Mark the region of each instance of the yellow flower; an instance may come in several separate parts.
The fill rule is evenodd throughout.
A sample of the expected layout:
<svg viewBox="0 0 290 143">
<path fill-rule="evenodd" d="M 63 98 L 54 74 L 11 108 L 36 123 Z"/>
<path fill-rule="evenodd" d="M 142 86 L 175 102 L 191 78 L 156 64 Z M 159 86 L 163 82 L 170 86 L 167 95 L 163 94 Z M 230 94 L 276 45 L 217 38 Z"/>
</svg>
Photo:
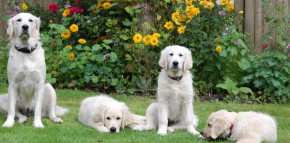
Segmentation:
<svg viewBox="0 0 290 143">
<path fill-rule="evenodd" d="M 216 46 L 216 49 L 215 50 L 219 53 L 222 51 L 222 47 L 220 46 Z"/>
<path fill-rule="evenodd" d="M 71 50 L 72 50 L 72 46 L 71 45 L 68 45 L 64 47 L 67 48 Z"/>
<path fill-rule="evenodd" d="M 205 6 L 204 7 L 208 9 L 212 9 L 214 7 L 214 3 L 212 2 L 206 2 Z"/>
<path fill-rule="evenodd" d="M 82 44 L 86 44 L 86 40 L 84 39 L 78 39 L 78 43 Z"/>
<path fill-rule="evenodd" d="M 154 36 L 152 36 L 150 40 L 150 44 L 153 46 L 157 46 L 159 41 L 158 42 L 158 38 Z"/>
<path fill-rule="evenodd" d="M 149 35 L 146 35 L 143 39 L 143 43 L 146 45 L 150 44 L 151 35 L 147 34 Z"/>
<path fill-rule="evenodd" d="M 70 32 L 77 32 L 78 30 L 78 26 L 75 24 L 73 24 L 68 28 L 72 31 Z"/>
<path fill-rule="evenodd" d="M 102 3 L 99 1 L 96 7 L 96 9 L 101 8 L 102 7 Z"/>
<path fill-rule="evenodd" d="M 191 19 L 192 18 L 200 13 L 200 9 L 194 6 L 195 5 L 189 5 L 191 6 L 187 6 L 186 9 L 187 17 Z"/>
<path fill-rule="evenodd" d="M 192 0 L 185 0 L 186 4 L 192 4 Z"/>
<path fill-rule="evenodd" d="M 242 10 L 238 12 L 240 13 L 238 14 L 243 14 L 245 12 Z"/>
<path fill-rule="evenodd" d="M 176 12 L 172 13 L 172 18 L 173 20 L 178 19 L 179 19 L 180 15 L 180 12 Z"/>
<path fill-rule="evenodd" d="M 180 27 L 179 27 L 177 31 L 179 34 L 183 34 L 185 32 L 186 26 L 182 26 Z"/>
<path fill-rule="evenodd" d="M 227 0 L 220 0 L 220 4 L 222 5 L 226 5 L 230 2 Z"/>
<path fill-rule="evenodd" d="M 174 24 L 170 21 L 168 22 L 166 22 L 164 26 L 167 30 L 169 30 L 173 28 Z"/>
<path fill-rule="evenodd" d="M 24 2 L 23 4 L 22 2 L 21 7 L 23 10 L 27 10 L 28 8 L 28 7 Z"/>
<path fill-rule="evenodd" d="M 140 34 L 135 34 L 133 37 L 133 39 L 134 43 L 138 43 L 142 42 L 142 35 Z"/>
<path fill-rule="evenodd" d="M 63 39 L 67 39 L 70 38 L 71 34 L 70 30 L 67 29 L 64 33 L 61 34 L 61 36 Z"/>
<path fill-rule="evenodd" d="M 231 2 L 229 2 L 226 8 L 226 10 L 230 12 L 230 11 L 234 10 L 234 4 Z"/>
<path fill-rule="evenodd" d="M 208 1 L 205 1 L 203 0 L 199 2 L 200 5 L 205 6 L 207 2 Z"/>
<path fill-rule="evenodd" d="M 69 53 L 67 56 L 68 60 L 73 61 L 75 58 L 75 54 L 73 53 Z"/>
<path fill-rule="evenodd" d="M 110 2 L 106 2 L 102 4 L 102 7 L 105 9 L 110 9 L 111 5 L 110 6 Z"/>
<path fill-rule="evenodd" d="M 159 33 L 155 33 L 151 36 L 158 38 L 160 37 L 160 34 Z"/>
<path fill-rule="evenodd" d="M 70 9 L 65 9 L 62 14 L 63 17 L 67 17 L 70 13 Z"/>
</svg>

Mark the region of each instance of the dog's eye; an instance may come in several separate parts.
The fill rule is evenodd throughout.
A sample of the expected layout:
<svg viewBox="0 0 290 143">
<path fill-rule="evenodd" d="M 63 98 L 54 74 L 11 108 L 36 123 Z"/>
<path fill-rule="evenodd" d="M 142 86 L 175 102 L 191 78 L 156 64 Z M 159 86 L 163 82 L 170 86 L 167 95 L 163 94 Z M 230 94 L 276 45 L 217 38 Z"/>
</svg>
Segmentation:
<svg viewBox="0 0 290 143">
<path fill-rule="evenodd" d="M 115 119 L 119 120 L 122 118 L 118 117 Z"/>
<path fill-rule="evenodd" d="M 171 56 L 173 56 L 173 53 L 168 54 Z"/>
<path fill-rule="evenodd" d="M 208 123 L 208 127 L 211 127 L 212 125 Z"/>
<path fill-rule="evenodd" d="M 109 120 L 112 118 L 108 117 L 105 119 Z"/>
<path fill-rule="evenodd" d="M 180 54 L 178 55 L 181 57 L 184 55 Z"/>
<path fill-rule="evenodd" d="M 17 19 L 18 23 L 19 22 L 23 21 L 21 19 Z"/>
<path fill-rule="evenodd" d="M 31 19 L 29 19 L 29 22 L 33 22 L 33 20 Z"/>
</svg>

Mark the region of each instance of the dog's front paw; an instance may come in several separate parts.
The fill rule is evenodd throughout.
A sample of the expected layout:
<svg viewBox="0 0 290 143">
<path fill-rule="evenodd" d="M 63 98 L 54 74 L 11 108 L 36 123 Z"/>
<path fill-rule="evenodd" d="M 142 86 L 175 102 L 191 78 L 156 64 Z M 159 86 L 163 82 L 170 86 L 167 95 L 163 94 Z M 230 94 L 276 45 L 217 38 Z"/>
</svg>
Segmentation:
<svg viewBox="0 0 290 143">
<path fill-rule="evenodd" d="M 13 127 L 14 123 L 14 120 L 8 120 L 1 126 L 8 128 L 9 128 Z"/>
<path fill-rule="evenodd" d="M 57 117 L 53 117 L 55 118 L 50 118 L 52 122 L 53 121 L 55 123 L 57 123 L 62 124 L 63 122 L 63 120 Z"/>
<path fill-rule="evenodd" d="M 18 121 L 19 123 L 23 123 L 27 121 L 27 117 L 25 116 L 21 116 L 23 117 L 19 117 Z"/>
<path fill-rule="evenodd" d="M 188 130 L 188 132 L 192 133 L 194 135 L 199 136 L 197 137 L 202 137 L 202 135 L 197 131 L 193 128 L 193 129 Z"/>
<path fill-rule="evenodd" d="M 34 121 L 33 124 L 34 127 L 37 128 L 44 128 L 44 127 L 41 121 Z"/>
<path fill-rule="evenodd" d="M 174 132 L 175 131 L 172 127 L 168 127 L 167 131 L 168 130 L 170 132 Z"/>
<path fill-rule="evenodd" d="M 165 129 L 166 130 L 162 129 L 159 129 L 157 133 L 159 134 L 157 135 L 163 136 L 167 134 L 167 130 Z"/>
<path fill-rule="evenodd" d="M 146 126 L 142 125 L 137 125 L 139 126 L 135 126 L 131 128 L 135 131 L 142 131 L 146 130 Z"/>
<path fill-rule="evenodd" d="M 98 128 L 98 131 L 101 132 L 108 133 L 109 131 L 106 127 L 102 126 Z"/>
</svg>

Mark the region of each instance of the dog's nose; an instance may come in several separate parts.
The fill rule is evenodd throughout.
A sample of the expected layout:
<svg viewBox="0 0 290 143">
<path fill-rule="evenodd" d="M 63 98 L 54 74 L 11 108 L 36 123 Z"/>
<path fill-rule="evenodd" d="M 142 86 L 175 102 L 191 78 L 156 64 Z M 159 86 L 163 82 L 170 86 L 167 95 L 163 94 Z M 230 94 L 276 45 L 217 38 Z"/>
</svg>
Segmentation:
<svg viewBox="0 0 290 143">
<path fill-rule="evenodd" d="M 116 128 L 115 127 L 111 127 L 110 130 L 112 132 L 116 132 Z"/>
<path fill-rule="evenodd" d="M 173 61 L 173 65 L 176 66 L 178 66 L 179 62 L 178 64 L 178 61 Z"/>
<path fill-rule="evenodd" d="M 199 133 L 203 136 L 205 134 L 202 132 Z"/>
<path fill-rule="evenodd" d="M 27 26 L 26 24 L 22 26 L 23 31 L 24 30 L 28 30 L 29 26 L 28 28 L 28 24 Z"/>
</svg>

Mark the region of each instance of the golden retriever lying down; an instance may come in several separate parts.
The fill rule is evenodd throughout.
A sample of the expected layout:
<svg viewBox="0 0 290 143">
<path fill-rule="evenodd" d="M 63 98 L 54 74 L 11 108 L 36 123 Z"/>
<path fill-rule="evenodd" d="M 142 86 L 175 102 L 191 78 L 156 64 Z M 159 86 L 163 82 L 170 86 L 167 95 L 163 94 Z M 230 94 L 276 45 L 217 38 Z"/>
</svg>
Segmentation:
<svg viewBox="0 0 290 143">
<path fill-rule="evenodd" d="M 96 129 L 100 132 L 115 132 L 119 133 L 121 127 L 123 128 L 127 126 L 131 127 L 132 128 L 136 126 L 145 124 L 145 117 L 131 113 L 125 103 L 117 101 L 114 99 L 106 95 L 100 95 L 98 96 L 88 97 L 81 102 L 81 105 L 80 110 L 78 114 L 78 118 L 80 122 L 86 125 Z"/>
<path fill-rule="evenodd" d="M 201 133 L 204 137 L 208 139 L 227 138 L 228 140 L 237 141 L 237 143 L 259 143 L 265 141 L 276 142 L 277 138 L 277 131 L 276 122 L 274 118 L 266 114 L 257 112 L 237 112 L 239 113 L 233 112 L 229 112 L 226 110 L 220 110 L 213 113 L 208 117 L 207 126 Z"/>
</svg>

